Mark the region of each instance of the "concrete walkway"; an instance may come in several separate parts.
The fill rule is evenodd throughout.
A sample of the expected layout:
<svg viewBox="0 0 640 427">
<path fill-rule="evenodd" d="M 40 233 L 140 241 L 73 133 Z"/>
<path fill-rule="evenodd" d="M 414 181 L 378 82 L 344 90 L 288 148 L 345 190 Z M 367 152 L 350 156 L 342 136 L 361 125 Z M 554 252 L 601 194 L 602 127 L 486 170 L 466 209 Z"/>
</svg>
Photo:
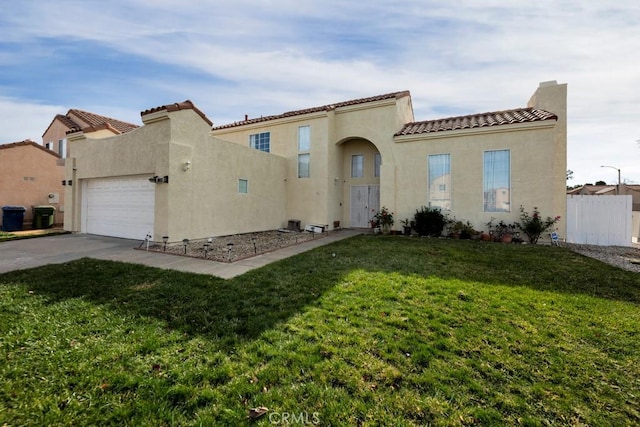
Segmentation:
<svg viewBox="0 0 640 427">
<path fill-rule="evenodd" d="M 85 257 L 134 263 L 159 268 L 212 275 L 226 279 L 231 278 L 281 259 L 287 258 L 314 248 L 363 233 L 361 230 L 344 230 L 332 231 L 328 236 L 319 238 L 271 252 L 231 263 L 225 263 L 133 249 L 140 245 L 140 241 L 81 234 L 72 234 L 56 235 L 20 240 L 0 242 L 0 273 L 71 261 Z"/>
</svg>

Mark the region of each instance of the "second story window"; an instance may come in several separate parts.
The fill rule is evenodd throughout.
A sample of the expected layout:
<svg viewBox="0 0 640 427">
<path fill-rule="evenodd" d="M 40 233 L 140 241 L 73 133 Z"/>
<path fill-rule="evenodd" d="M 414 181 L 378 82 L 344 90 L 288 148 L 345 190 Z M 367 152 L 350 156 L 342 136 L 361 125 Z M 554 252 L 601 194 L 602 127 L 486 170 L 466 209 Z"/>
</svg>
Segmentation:
<svg viewBox="0 0 640 427">
<path fill-rule="evenodd" d="M 351 162 L 351 177 L 354 178 L 359 178 L 363 177 L 364 156 L 360 154 L 358 155 L 352 155 Z"/>
<path fill-rule="evenodd" d="M 60 139 L 58 143 L 58 153 L 62 159 L 66 158 L 66 152 L 67 142 L 66 138 L 64 139 Z"/>
<path fill-rule="evenodd" d="M 302 126 L 298 128 L 298 178 L 306 178 L 310 177 L 310 126 Z"/>
<path fill-rule="evenodd" d="M 255 134 L 250 135 L 249 142 L 250 147 L 266 152 L 270 152 L 270 132 L 265 132 L 261 133 Z"/>
</svg>

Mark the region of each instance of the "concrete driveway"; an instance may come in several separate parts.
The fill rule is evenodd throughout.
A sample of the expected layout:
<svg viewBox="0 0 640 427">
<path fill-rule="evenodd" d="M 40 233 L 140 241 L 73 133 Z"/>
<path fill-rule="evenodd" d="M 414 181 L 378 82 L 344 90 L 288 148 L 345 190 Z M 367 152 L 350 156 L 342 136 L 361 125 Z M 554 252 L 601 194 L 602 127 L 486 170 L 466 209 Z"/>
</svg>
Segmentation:
<svg viewBox="0 0 640 427">
<path fill-rule="evenodd" d="M 140 245 L 141 241 L 82 234 L 68 234 L 2 242 L 0 244 L 0 273 L 71 261 L 85 257 L 134 263 L 160 268 L 212 275 L 227 279 L 299 253 L 362 233 L 362 231 L 345 229 L 334 232 L 325 237 L 232 263 L 223 263 L 200 259 L 184 257 L 134 249 Z"/>
</svg>

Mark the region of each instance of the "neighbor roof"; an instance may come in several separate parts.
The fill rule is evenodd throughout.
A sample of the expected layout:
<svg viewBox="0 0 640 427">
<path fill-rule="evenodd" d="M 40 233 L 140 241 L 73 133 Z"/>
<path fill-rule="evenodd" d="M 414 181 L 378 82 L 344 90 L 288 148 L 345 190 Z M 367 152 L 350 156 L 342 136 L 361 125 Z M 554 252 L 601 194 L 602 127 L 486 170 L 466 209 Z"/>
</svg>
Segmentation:
<svg viewBox="0 0 640 427">
<path fill-rule="evenodd" d="M 8 149 L 23 146 L 32 146 L 45 152 L 55 157 L 60 157 L 58 153 L 48 149 L 37 143 L 29 139 L 22 141 L 4 144 L 0 144 L 0 149 Z"/>
<path fill-rule="evenodd" d="M 65 116 L 60 114 L 56 115 L 43 134 L 43 137 L 49 130 L 52 124 L 57 120 L 69 129 L 66 133 L 78 132 L 85 129 L 94 130 L 100 128 L 109 128 L 116 133 L 125 133 L 140 127 L 137 125 L 97 114 L 76 109 L 69 109 Z M 88 124 L 86 127 L 72 119 L 71 115 L 73 115 L 77 118 Z"/>
<path fill-rule="evenodd" d="M 407 124 L 398 132 L 394 136 L 421 134 L 446 131 L 494 126 L 550 120 L 557 120 L 557 115 L 546 111 L 533 108 L 519 108 L 516 109 L 453 117 L 410 123 Z"/>
<path fill-rule="evenodd" d="M 219 126 L 212 128 L 215 130 L 229 128 L 273 120 L 323 111 L 330 111 L 342 107 L 366 103 L 390 99 L 398 99 L 410 95 L 410 91 L 402 91 L 400 92 L 395 92 L 364 98 L 355 99 L 334 104 L 330 104 L 317 107 L 291 111 L 280 114 L 249 119 Z"/>
<path fill-rule="evenodd" d="M 67 114 L 68 118 L 72 113 L 88 124 L 90 127 L 98 128 L 102 126 L 107 125 L 111 128 L 116 130 L 121 133 L 125 133 L 138 128 L 140 126 L 108 117 L 76 109 L 71 109 Z"/>
</svg>

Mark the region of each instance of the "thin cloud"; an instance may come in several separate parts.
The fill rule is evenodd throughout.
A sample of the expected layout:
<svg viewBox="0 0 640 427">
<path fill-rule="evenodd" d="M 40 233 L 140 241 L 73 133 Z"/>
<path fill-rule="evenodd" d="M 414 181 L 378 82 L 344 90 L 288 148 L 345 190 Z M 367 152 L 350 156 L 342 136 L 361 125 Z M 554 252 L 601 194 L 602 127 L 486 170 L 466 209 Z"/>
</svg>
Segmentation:
<svg viewBox="0 0 640 427">
<path fill-rule="evenodd" d="M 402 2 L 374 1 L 363 3 L 328 0 L 322 2 L 225 0 L 221 1 L 139 0 L 41 2 L 29 0 L 0 4 L 0 27 L 4 36 L 0 49 L 0 92 L 5 108 L 20 109 L 19 115 L 35 116 L 59 107 L 60 114 L 70 108 L 80 108 L 138 123 L 140 110 L 190 98 L 216 123 L 237 120 L 248 114 L 254 117 L 398 90 L 411 90 L 417 120 L 523 106 L 540 81 L 553 80 L 569 83 L 569 168 L 575 171 L 573 182 L 595 181 L 602 172 L 598 164 L 604 157 L 640 182 L 637 118 L 640 113 L 640 80 L 634 55 L 640 48 L 636 25 L 640 18 L 640 3 L 633 1 L 599 2 L 541 0 L 536 2 L 510 4 L 495 0 L 442 2 L 410 0 Z M 30 138 L 43 132 L 40 122 L 50 123 L 52 113 L 44 119 L 0 122 L 1 140 L 12 140 L 20 131 Z"/>
</svg>

